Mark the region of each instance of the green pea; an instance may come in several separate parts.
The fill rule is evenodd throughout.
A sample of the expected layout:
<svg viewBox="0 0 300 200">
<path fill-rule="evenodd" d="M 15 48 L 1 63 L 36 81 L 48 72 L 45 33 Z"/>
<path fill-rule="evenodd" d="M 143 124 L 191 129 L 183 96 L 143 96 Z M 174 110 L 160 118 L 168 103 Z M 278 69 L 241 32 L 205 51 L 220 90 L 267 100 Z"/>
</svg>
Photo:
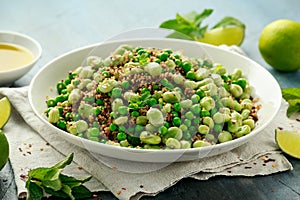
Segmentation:
<svg viewBox="0 0 300 200">
<path fill-rule="evenodd" d="M 169 55 L 166 53 L 162 53 L 158 55 L 158 58 L 162 61 L 166 61 L 168 59 Z"/>
<path fill-rule="evenodd" d="M 150 98 L 148 102 L 148 105 L 152 107 L 153 106 L 157 104 L 157 100 L 154 98 Z"/>
<path fill-rule="evenodd" d="M 122 91 L 122 89 L 120 88 L 116 88 L 112 89 L 111 93 L 112 91 L 112 97 L 116 98 L 121 97 Z"/>
<path fill-rule="evenodd" d="M 101 106 L 101 105 L 105 105 L 104 104 L 102 99 L 98 99 L 97 98 L 96 103 Z"/>
<path fill-rule="evenodd" d="M 95 128 L 89 128 L 88 130 L 88 134 L 89 136 L 87 137 L 98 137 L 100 133 L 99 129 L 94 127 Z"/>
<path fill-rule="evenodd" d="M 62 81 L 60 82 L 58 82 L 56 86 L 56 88 L 58 92 L 58 94 L 61 94 L 62 90 L 67 88 L 66 87 L 66 86 L 64 82 Z"/>
<path fill-rule="evenodd" d="M 222 131 L 218 136 L 218 141 L 221 143 L 225 142 L 230 141 L 233 139 L 231 133 L 227 131 Z"/>
<path fill-rule="evenodd" d="M 185 124 L 183 125 L 187 125 L 185 126 L 190 127 L 192 125 L 192 121 L 189 119 L 185 119 L 183 123 Z"/>
<path fill-rule="evenodd" d="M 140 115 L 138 111 L 132 111 L 131 114 L 132 117 L 138 117 Z"/>
<path fill-rule="evenodd" d="M 109 129 L 110 127 L 110 131 L 116 131 L 118 127 L 116 124 L 110 124 Z"/>
<path fill-rule="evenodd" d="M 140 125 L 136 125 L 135 128 L 135 132 L 138 133 L 139 133 L 144 130 L 144 126 Z"/>
<path fill-rule="evenodd" d="M 184 132 L 188 131 L 188 127 L 184 124 L 182 124 L 178 127 Z"/>
<path fill-rule="evenodd" d="M 186 73 L 192 69 L 192 64 L 189 62 L 185 61 L 182 66 L 182 69 L 185 71 L 183 72 L 187 72 Z"/>
<path fill-rule="evenodd" d="M 168 128 L 165 126 L 161 126 L 159 129 L 159 133 L 163 136 L 165 136 L 168 132 Z"/>
<path fill-rule="evenodd" d="M 127 134 L 123 132 L 119 132 L 117 135 L 117 140 L 120 141 L 126 140 L 127 136 Z"/>
<path fill-rule="evenodd" d="M 66 121 L 64 120 L 60 120 L 62 119 L 58 120 L 57 124 L 56 125 L 57 127 L 63 130 L 66 130 Z"/>
<path fill-rule="evenodd" d="M 192 120 L 195 116 L 191 111 L 189 111 L 185 113 L 186 120 L 187 119 Z"/>
<path fill-rule="evenodd" d="M 140 125 L 144 125 L 145 126 L 147 124 L 148 120 L 146 116 L 138 116 L 136 119 L 136 124 Z"/>
<path fill-rule="evenodd" d="M 186 78 L 191 80 L 195 80 L 196 79 L 196 75 L 195 72 L 191 71 L 188 71 L 186 74 Z"/>
<path fill-rule="evenodd" d="M 172 120 L 173 125 L 178 127 L 178 125 L 179 127 L 181 123 L 181 119 L 178 117 L 174 117 Z"/>
<path fill-rule="evenodd" d="M 180 103 L 176 103 L 172 106 L 174 106 L 174 110 L 177 112 L 179 112 L 181 109 L 181 104 Z"/>
<path fill-rule="evenodd" d="M 124 89 L 129 89 L 130 85 L 131 84 L 127 81 L 123 81 L 121 84 L 121 87 Z"/>
<path fill-rule="evenodd" d="M 191 112 L 195 114 L 195 115 L 199 115 L 201 111 L 199 104 L 196 104 L 194 105 L 190 108 Z"/>
<path fill-rule="evenodd" d="M 121 114 L 119 115 L 127 115 L 128 113 L 128 107 L 126 106 L 121 106 L 118 108 L 118 112 Z"/>
<path fill-rule="evenodd" d="M 200 116 L 203 117 L 209 117 L 211 115 L 209 111 L 207 110 L 201 110 L 200 112 Z"/>
<path fill-rule="evenodd" d="M 191 139 L 192 135 L 188 132 L 184 132 L 183 134 L 183 138 L 187 140 Z"/>
<path fill-rule="evenodd" d="M 57 105 L 57 103 L 55 99 L 51 98 L 47 100 L 46 103 L 48 107 L 53 107 Z"/>
<path fill-rule="evenodd" d="M 117 117 L 117 113 L 115 112 L 111 112 L 110 115 L 111 118 L 116 119 Z"/>
<path fill-rule="evenodd" d="M 98 116 L 101 112 L 102 111 L 98 108 L 100 107 L 93 107 L 92 110 L 92 112 L 94 116 Z"/>
<path fill-rule="evenodd" d="M 214 129 L 215 132 L 221 132 L 223 129 L 223 124 L 215 124 Z"/>
</svg>

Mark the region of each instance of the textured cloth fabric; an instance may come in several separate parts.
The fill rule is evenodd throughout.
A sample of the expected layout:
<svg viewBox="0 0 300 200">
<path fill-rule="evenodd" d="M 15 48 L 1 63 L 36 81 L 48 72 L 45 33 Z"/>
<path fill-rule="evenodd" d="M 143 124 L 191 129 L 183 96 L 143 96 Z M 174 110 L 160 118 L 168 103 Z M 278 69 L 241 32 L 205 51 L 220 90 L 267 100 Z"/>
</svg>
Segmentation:
<svg viewBox="0 0 300 200">
<path fill-rule="evenodd" d="M 274 138 L 274 130 L 279 127 L 289 129 L 297 127 L 300 123 L 295 120 L 288 119 L 285 114 L 288 104 L 283 99 L 280 112 L 271 124 L 264 130 L 255 136 L 253 140 L 233 150 L 221 155 L 205 158 L 200 160 L 167 164 L 152 164 L 131 162 L 112 159 L 93 154 L 68 142 L 54 133 L 34 114 L 29 103 L 28 96 L 28 87 L 22 87 L 20 88 L 0 88 L 0 96 L 8 96 L 13 107 L 11 117 L 4 129 L 10 143 L 10 160 L 13 168 L 19 196 L 26 194 L 25 184 L 23 177 L 27 174 L 28 170 L 38 167 L 48 167 L 61 160 L 70 153 L 74 152 L 74 162 L 65 169 L 64 173 L 74 176 L 83 176 L 92 175 L 93 179 L 85 184 L 91 191 L 111 191 L 118 199 L 137 199 L 144 195 L 154 195 L 162 191 L 171 186 L 183 178 L 190 177 L 201 180 L 205 180 L 211 177 L 219 175 L 232 176 L 245 176 L 266 175 L 292 169 L 291 163 L 286 159 L 277 146 Z"/>
</svg>

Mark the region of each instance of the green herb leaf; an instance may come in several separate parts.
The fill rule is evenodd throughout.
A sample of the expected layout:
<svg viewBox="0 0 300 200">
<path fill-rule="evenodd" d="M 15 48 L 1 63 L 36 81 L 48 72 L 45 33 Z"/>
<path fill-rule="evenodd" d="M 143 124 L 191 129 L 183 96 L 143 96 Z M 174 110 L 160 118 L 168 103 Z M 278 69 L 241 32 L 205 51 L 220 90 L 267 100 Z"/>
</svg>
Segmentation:
<svg viewBox="0 0 300 200">
<path fill-rule="evenodd" d="M 52 166 L 52 168 L 58 168 L 62 169 L 63 168 L 70 164 L 71 164 L 71 163 L 73 159 L 74 154 L 72 153 L 70 154 L 63 160 L 56 164 L 57 165 Z"/>
<path fill-rule="evenodd" d="M 194 27 L 198 27 L 202 25 L 201 24 L 203 21 L 205 19 L 211 15 L 213 11 L 213 9 L 206 9 L 201 13 L 197 14 L 194 18 Z"/>
<path fill-rule="evenodd" d="M 300 88 L 282 88 L 282 94 L 283 98 L 287 101 L 294 99 L 300 99 Z"/>
<path fill-rule="evenodd" d="M 88 181 L 92 178 L 91 176 L 83 178 L 77 178 L 79 179 L 72 177 L 61 174 L 60 177 L 61 182 L 65 185 L 67 185 L 71 188 L 77 187 Z"/>
<path fill-rule="evenodd" d="M 43 189 L 34 181 L 30 181 L 26 182 L 26 187 L 28 188 L 27 199 L 28 200 L 41 200 L 43 196 Z"/>
<path fill-rule="evenodd" d="M 289 102 L 288 100 L 289 106 L 287 110 L 287 116 L 289 117 L 294 113 L 300 112 L 300 99 L 292 99 L 294 100 L 289 100 Z"/>
<path fill-rule="evenodd" d="M 221 27 L 235 26 L 245 28 L 245 24 L 243 23 L 237 19 L 232 17 L 227 17 L 229 16 L 225 17 L 212 28 L 213 29 Z"/>
<path fill-rule="evenodd" d="M 84 199 L 88 198 L 92 196 L 92 193 L 83 185 L 80 186 L 72 188 L 72 193 L 75 198 L 76 196 L 76 199 Z"/>
<path fill-rule="evenodd" d="M 54 190 L 55 191 L 59 191 L 62 187 L 61 181 L 58 179 L 54 180 L 43 180 L 42 182 L 42 186 L 50 188 Z"/>
<path fill-rule="evenodd" d="M 289 117 L 294 113 L 300 112 L 300 88 L 282 88 L 282 97 L 288 102 L 289 106 L 287 110 L 287 116 Z"/>
<path fill-rule="evenodd" d="M 28 191 L 28 195 L 27 199 L 32 200 L 37 200 L 42 199 L 44 192 L 56 197 L 74 199 L 87 198 L 92 196 L 92 193 L 85 187 L 82 184 L 90 180 L 92 176 L 81 178 L 76 178 L 69 176 L 61 174 L 63 168 L 71 163 L 73 159 L 73 152 L 63 160 L 53 166 L 49 168 L 39 168 L 33 169 L 28 173 L 28 177 L 26 181 L 26 187 Z"/>
</svg>

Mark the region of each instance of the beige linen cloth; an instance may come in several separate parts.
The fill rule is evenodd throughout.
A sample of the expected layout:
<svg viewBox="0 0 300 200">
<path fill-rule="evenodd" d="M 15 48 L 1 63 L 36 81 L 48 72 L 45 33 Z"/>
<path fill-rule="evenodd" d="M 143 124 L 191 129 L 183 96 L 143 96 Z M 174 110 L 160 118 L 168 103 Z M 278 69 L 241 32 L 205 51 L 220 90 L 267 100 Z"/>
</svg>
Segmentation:
<svg viewBox="0 0 300 200">
<path fill-rule="evenodd" d="M 25 184 L 22 178 L 29 170 L 38 167 L 48 167 L 61 160 L 70 153 L 74 151 L 74 162 L 64 170 L 65 174 L 76 176 L 85 176 L 92 175 L 94 178 L 85 185 L 92 191 L 111 191 L 118 199 L 137 199 L 144 195 L 154 195 L 175 184 L 183 178 L 190 177 L 201 180 L 205 180 L 211 177 L 219 175 L 232 176 L 246 176 L 265 175 L 293 169 L 292 165 L 284 156 L 278 148 L 274 139 L 274 130 L 279 127 L 287 129 L 299 129 L 300 123 L 295 120 L 288 119 L 285 114 L 287 108 L 287 104 L 283 99 L 280 112 L 274 120 L 268 127 L 249 142 L 244 145 L 224 154 L 195 161 L 173 163 L 168 165 L 137 163 L 122 161 L 101 157 L 97 157 L 59 137 L 48 128 L 33 112 L 29 104 L 27 92 L 29 87 L 23 87 L 19 88 L 0 88 L 0 96 L 8 96 L 11 101 L 13 108 L 11 117 L 4 129 L 10 143 L 10 158 L 14 172 L 19 196 L 26 194 Z"/>
<path fill-rule="evenodd" d="M 0 97 L 4 96 L 8 96 L 13 107 L 11 118 L 5 127 L 4 131 L 10 143 L 10 160 L 13 168 L 19 197 L 26 195 L 26 191 L 24 177 L 30 169 L 38 167 L 49 167 L 61 160 L 70 153 L 74 153 L 74 162 L 63 171 L 66 174 L 80 177 L 92 175 L 94 177 L 85 185 L 92 191 L 111 191 L 118 199 L 138 199 L 144 195 L 155 195 L 176 183 L 183 178 L 189 177 L 201 180 L 206 180 L 212 177 L 220 175 L 231 176 L 248 176 L 265 175 L 293 169 L 292 165 L 284 156 L 276 144 L 275 139 L 274 130 L 279 127 L 286 129 L 296 129 L 300 130 L 300 122 L 286 117 L 286 112 L 288 105 L 283 99 L 280 111 L 277 116 L 269 126 L 247 143 L 229 152 L 200 160 L 167 164 L 139 163 L 117 160 L 93 154 L 68 142 L 51 131 L 33 112 L 30 106 L 28 98 L 28 87 L 22 87 L 18 88 L 0 88 Z M 233 46 L 222 46 L 222 48 L 244 54 L 240 48 Z"/>
</svg>

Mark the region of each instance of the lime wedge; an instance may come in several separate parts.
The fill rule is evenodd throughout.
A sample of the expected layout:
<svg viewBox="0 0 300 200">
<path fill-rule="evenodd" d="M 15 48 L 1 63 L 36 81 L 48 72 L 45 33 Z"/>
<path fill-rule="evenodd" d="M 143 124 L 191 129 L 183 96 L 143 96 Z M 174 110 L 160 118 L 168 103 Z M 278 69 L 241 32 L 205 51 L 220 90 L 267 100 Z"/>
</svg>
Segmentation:
<svg viewBox="0 0 300 200">
<path fill-rule="evenodd" d="M 11 105 L 9 99 L 6 97 L 2 97 L 4 98 L 0 99 L 0 129 L 2 129 L 9 119 L 11 114 Z"/>
<path fill-rule="evenodd" d="M 198 40 L 199 42 L 210 43 L 208 44 L 219 45 L 223 44 L 230 45 L 236 45 L 240 46 L 243 41 L 245 33 L 245 28 L 243 27 L 218 27 L 220 28 L 216 28 L 209 30 L 206 31 L 203 38 Z"/>
<path fill-rule="evenodd" d="M 278 145 L 281 150 L 287 154 L 293 157 L 298 158 L 300 159 L 300 134 L 298 131 L 294 131 L 284 130 L 275 129 L 275 138 Z"/>
<path fill-rule="evenodd" d="M 2 131 L 0 129 L 0 153 L 1 151 L 0 156 L 0 171 L 3 168 L 6 163 L 8 159 L 9 153 L 9 144 L 6 137 Z"/>
</svg>

